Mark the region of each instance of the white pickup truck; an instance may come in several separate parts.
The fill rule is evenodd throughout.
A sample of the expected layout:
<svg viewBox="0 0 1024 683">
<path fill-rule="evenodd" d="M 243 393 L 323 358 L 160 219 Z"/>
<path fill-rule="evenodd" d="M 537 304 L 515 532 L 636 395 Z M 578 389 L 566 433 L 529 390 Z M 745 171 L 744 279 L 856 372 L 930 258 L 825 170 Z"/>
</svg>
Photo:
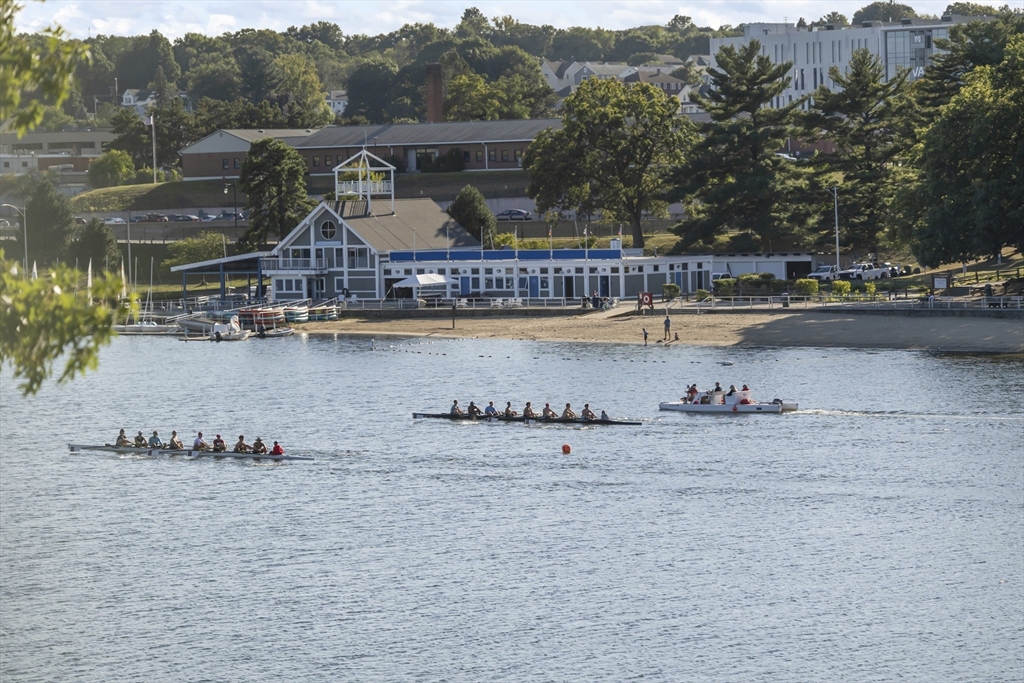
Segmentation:
<svg viewBox="0 0 1024 683">
<path fill-rule="evenodd" d="M 808 274 L 807 278 L 817 280 L 820 282 L 829 281 L 836 279 L 837 266 L 833 265 L 823 265 L 818 266 L 814 271 Z"/>
<path fill-rule="evenodd" d="M 888 269 L 872 263 L 856 263 L 846 269 L 839 272 L 839 279 L 848 280 L 860 280 L 867 281 L 877 279 L 887 278 L 890 275 Z"/>
</svg>

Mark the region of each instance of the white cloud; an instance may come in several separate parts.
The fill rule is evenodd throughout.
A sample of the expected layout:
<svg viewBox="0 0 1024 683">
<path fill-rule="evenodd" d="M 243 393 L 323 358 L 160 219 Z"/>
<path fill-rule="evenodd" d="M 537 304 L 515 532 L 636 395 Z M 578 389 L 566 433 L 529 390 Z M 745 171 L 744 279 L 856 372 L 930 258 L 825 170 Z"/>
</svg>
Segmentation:
<svg viewBox="0 0 1024 683">
<path fill-rule="evenodd" d="M 228 32 L 236 30 L 237 24 L 236 16 L 225 14 L 211 14 L 207 22 L 205 31 L 200 31 L 208 35 L 216 36 Z"/>
<path fill-rule="evenodd" d="M 71 4 L 60 8 L 53 16 L 54 22 L 61 25 L 65 24 L 70 20 L 76 19 L 84 17 L 77 4 Z"/>
</svg>

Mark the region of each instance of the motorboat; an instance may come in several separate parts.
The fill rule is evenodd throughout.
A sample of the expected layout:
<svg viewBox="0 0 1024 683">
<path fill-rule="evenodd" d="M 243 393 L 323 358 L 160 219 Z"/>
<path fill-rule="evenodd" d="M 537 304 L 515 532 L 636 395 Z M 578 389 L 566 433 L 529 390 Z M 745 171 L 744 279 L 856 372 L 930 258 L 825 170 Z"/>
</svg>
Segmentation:
<svg viewBox="0 0 1024 683">
<path fill-rule="evenodd" d="M 684 399 L 678 401 L 658 403 L 660 410 L 694 413 L 729 414 L 752 413 L 775 413 L 794 412 L 798 410 L 798 402 L 776 398 L 769 402 L 756 402 L 752 399 L 750 390 L 733 392 L 730 396 L 721 391 L 709 392 L 696 396 L 692 402 Z"/>
<path fill-rule="evenodd" d="M 183 334 L 185 330 L 177 324 L 160 324 L 150 321 L 142 321 L 133 324 L 115 325 L 111 329 L 121 335 L 162 335 L 166 336 Z"/>
</svg>

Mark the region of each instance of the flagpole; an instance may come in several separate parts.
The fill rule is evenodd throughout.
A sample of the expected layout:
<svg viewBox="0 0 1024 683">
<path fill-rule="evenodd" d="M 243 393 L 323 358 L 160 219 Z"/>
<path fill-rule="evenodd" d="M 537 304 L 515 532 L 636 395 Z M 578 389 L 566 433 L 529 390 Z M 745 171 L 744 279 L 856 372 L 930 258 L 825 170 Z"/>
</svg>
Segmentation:
<svg viewBox="0 0 1024 683">
<path fill-rule="evenodd" d="M 153 163 L 153 183 L 157 184 L 157 172 L 156 151 L 155 128 L 155 114 L 151 113 L 150 119 L 152 143 Z"/>
</svg>

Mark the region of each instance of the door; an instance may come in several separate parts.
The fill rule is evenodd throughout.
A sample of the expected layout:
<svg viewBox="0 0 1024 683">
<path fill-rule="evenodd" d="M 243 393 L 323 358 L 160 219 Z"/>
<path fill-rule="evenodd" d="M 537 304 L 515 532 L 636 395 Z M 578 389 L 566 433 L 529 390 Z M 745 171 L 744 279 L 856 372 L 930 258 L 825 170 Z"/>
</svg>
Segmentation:
<svg viewBox="0 0 1024 683">
<path fill-rule="evenodd" d="M 599 295 L 602 297 L 610 297 L 610 280 L 609 276 L 605 275 L 601 275 L 599 278 Z"/>
<path fill-rule="evenodd" d="M 529 298 L 539 298 L 539 276 L 529 276 Z"/>
<path fill-rule="evenodd" d="M 471 290 L 470 277 L 464 277 L 466 276 L 460 278 L 460 295 L 465 296 L 469 294 Z"/>
<path fill-rule="evenodd" d="M 574 279 L 575 279 L 573 275 L 568 275 L 564 277 L 564 284 L 563 297 L 566 299 L 571 299 L 575 298 L 574 287 Z"/>
</svg>

